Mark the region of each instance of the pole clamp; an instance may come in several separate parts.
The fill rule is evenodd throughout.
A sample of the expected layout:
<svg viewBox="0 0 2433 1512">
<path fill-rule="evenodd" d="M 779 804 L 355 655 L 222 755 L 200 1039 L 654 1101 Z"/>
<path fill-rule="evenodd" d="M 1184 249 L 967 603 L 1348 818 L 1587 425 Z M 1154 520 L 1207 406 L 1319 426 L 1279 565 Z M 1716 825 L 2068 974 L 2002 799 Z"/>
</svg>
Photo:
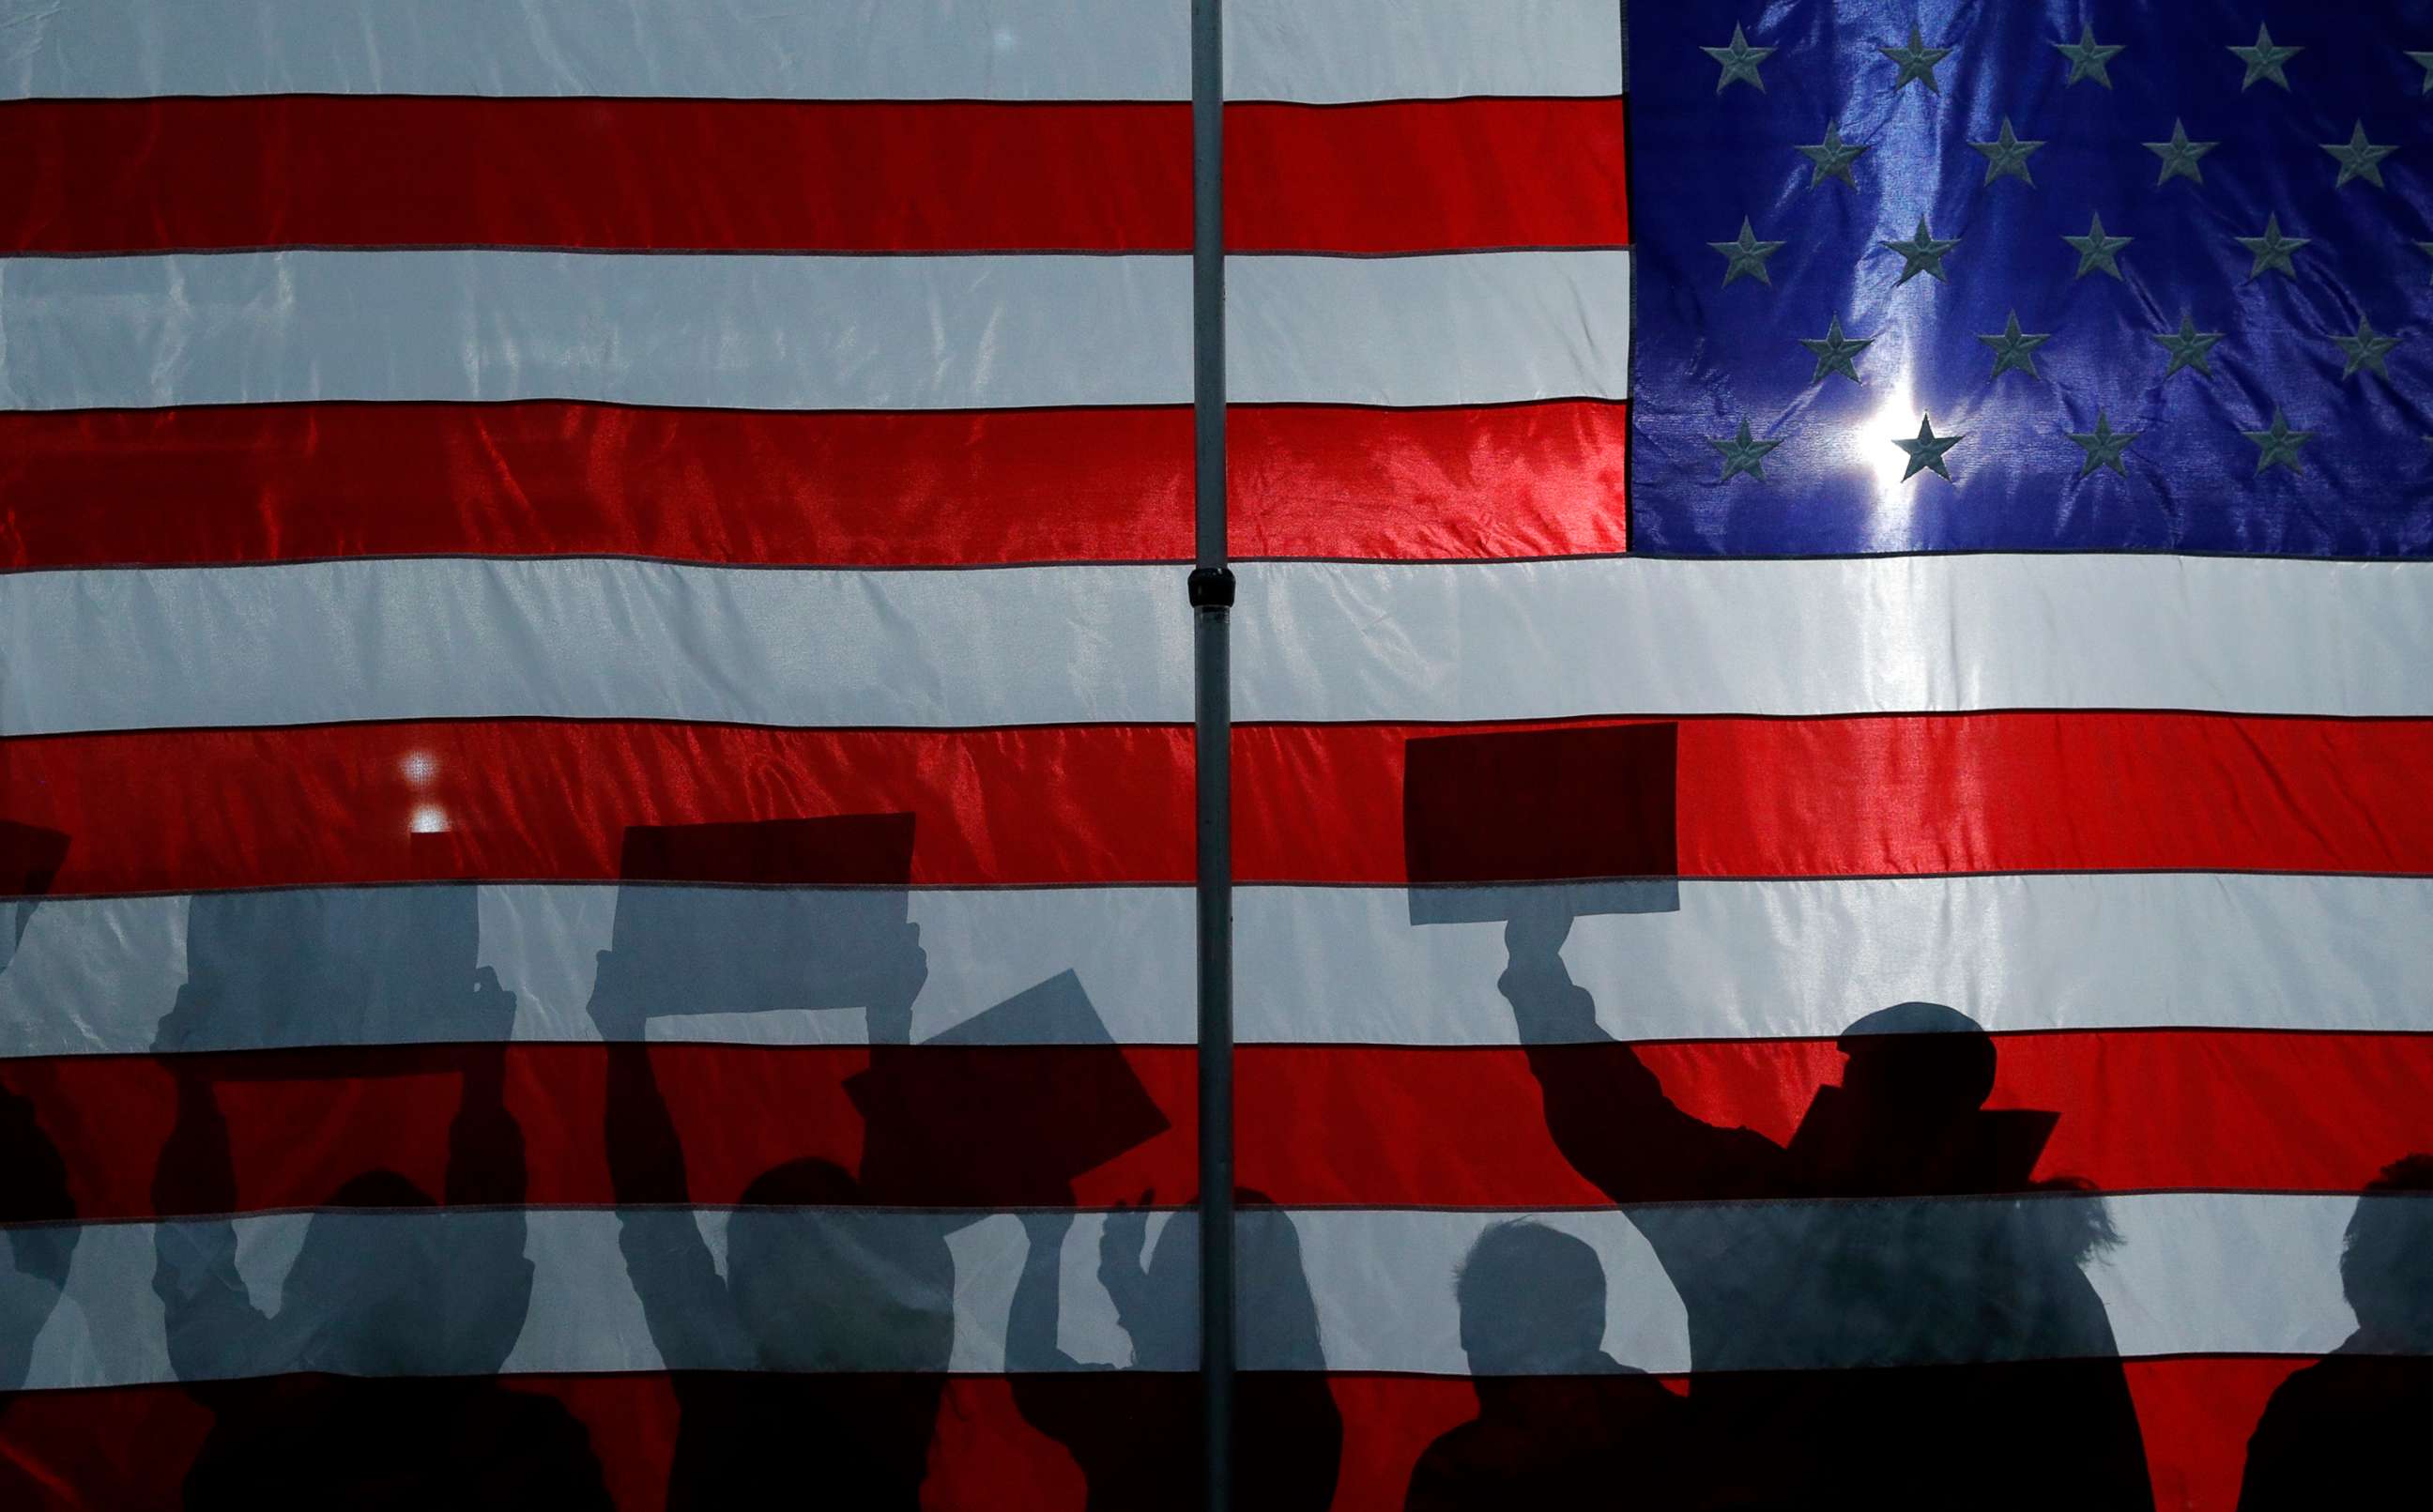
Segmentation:
<svg viewBox="0 0 2433 1512">
<path fill-rule="evenodd" d="M 1216 608 L 1230 609 L 1235 603 L 1235 577 L 1228 567 L 1198 568 L 1190 572 L 1187 582 L 1188 601 L 1194 609 Z"/>
</svg>

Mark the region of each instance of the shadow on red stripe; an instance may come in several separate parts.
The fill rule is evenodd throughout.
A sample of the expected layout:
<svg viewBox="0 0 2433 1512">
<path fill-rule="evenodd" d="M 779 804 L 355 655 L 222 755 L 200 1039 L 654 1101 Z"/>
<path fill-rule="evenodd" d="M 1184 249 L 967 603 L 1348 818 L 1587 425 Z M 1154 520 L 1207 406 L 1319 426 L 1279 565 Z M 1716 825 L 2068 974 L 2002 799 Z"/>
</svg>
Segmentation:
<svg viewBox="0 0 2433 1512">
<path fill-rule="evenodd" d="M 211 1430 L 211 1414 L 180 1386 L 163 1385 L 20 1395 L 0 1420 L 0 1476 L 13 1475 L 34 1506 L 173 1506 L 186 1468 Z M 2270 1395 L 2304 1360 L 2227 1357 L 2126 1362 L 2158 1505 L 2178 1512 L 2233 1512 L 2248 1438 Z M 1068 1453 L 1024 1421 L 1007 1377 L 956 1377 L 947 1382 L 931 1445 L 922 1504 L 939 1511 L 984 1506 L 1010 1512 L 1067 1512 L 1082 1504 L 1085 1483 Z M 1344 1422 L 1343 1457 L 1333 1504 L 1340 1512 L 1382 1512 L 1402 1506 L 1413 1468 L 1430 1442 L 1477 1414 L 1475 1392 L 1467 1380 L 1341 1375 L 1328 1380 Z M 637 1512 L 662 1506 L 678 1417 L 670 1376 L 642 1375 L 516 1378 L 510 1388 L 560 1402 L 585 1426 L 617 1505 Z M 1124 1372 L 1063 1378 L 1046 1387 L 1074 1410 L 1121 1421 L 1139 1394 L 1190 1396 L 1191 1379 Z M 1188 1503 L 1191 1487 L 1177 1466 L 1176 1500 Z M 1251 1376 L 1244 1390 L 1261 1393 L 1266 1378 Z"/>
<path fill-rule="evenodd" d="M 681 1147 L 686 1191 L 645 1194 L 652 1199 L 732 1204 L 764 1170 L 808 1157 L 863 1171 L 870 1202 L 971 1207 L 1185 1199 L 1196 1189 L 1194 1055 L 1186 1046 L 927 1046 L 883 1052 L 901 1061 L 889 1111 L 927 1131 L 875 1174 L 864 1165 L 869 1049 L 655 1044 L 647 1052 Z M 466 1068 L 505 1055 L 505 1107 L 521 1128 L 529 1171 L 523 1200 L 547 1206 L 616 1202 L 605 1153 L 609 1053 L 599 1045 L 334 1048 L 192 1056 L 62 1058 L 0 1062 L 0 1085 L 21 1095 L 64 1159 L 79 1218 L 105 1219 L 226 1209 L 226 1197 L 155 1182 L 177 1108 L 173 1066 L 212 1082 L 228 1123 L 238 1211 L 316 1205 L 367 1168 L 394 1169 L 434 1195 L 447 1191 L 450 1128 L 464 1096 Z M 2433 1081 L 2433 1037 L 2188 1030 L 2000 1035 L 1992 1109 L 2042 1109 L 2059 1115 L 2032 1179 L 2084 1178 L 2107 1190 L 2171 1188 L 2356 1192 L 2396 1152 L 2433 1147 L 2433 1116 L 2420 1092 Z M 1519 1050 L 1252 1045 L 1239 1052 L 1240 1180 L 1284 1205 L 1557 1208 L 1608 1203 L 1555 1147 L 1527 1059 Z M 1720 1042 L 1543 1049 L 1593 1080 L 1605 1061 L 1636 1054 L 1684 1114 L 1787 1145 L 1819 1088 L 1840 1080 L 1845 1058 L 1827 1041 Z M 1069 1193 L 1021 1160 L 974 1160 L 969 1153 L 1014 1142 L 1034 1154 L 1052 1142 L 1012 1129 L 1044 1116 L 1064 1119 L 1062 1144 L 1090 1150 Z M 1088 1115 L 1117 1081 L 1145 1093 L 1149 1112 L 1108 1111 L 1106 1137 L 1093 1140 Z M 735 1107 L 785 1108 L 784 1120 L 734 1119 Z M 1648 1197 L 1730 1196 L 1690 1186 Z"/>
<path fill-rule="evenodd" d="M 913 885 L 1182 884 L 1192 876 L 1190 730 L 1163 724 L 863 732 L 537 721 L 94 734 L 0 740 L 0 815 L 73 837 L 52 891 L 60 895 L 447 878 L 613 880 L 625 826 L 886 811 L 917 815 Z M 2234 870 L 2433 874 L 2433 817 L 2416 774 L 2433 769 L 2433 720 L 2366 721 L 2157 713 L 2029 713 L 1805 719 L 1690 718 L 1679 722 L 1677 823 L 1681 874 L 1693 877 L 1887 875 L 2076 870 Z M 1405 881 L 1402 774 L 1404 741 L 1444 727 L 1254 724 L 1236 728 L 1236 872 L 1242 881 L 1396 884 Z M 416 825 L 443 827 L 445 845 L 414 845 Z"/>
</svg>

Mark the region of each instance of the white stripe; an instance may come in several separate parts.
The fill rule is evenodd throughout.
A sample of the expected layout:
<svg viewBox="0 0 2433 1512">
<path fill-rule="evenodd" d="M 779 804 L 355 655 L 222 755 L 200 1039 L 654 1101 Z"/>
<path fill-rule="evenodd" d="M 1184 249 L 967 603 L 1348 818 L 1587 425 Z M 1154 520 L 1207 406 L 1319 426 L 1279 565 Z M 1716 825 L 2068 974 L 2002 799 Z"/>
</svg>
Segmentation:
<svg viewBox="0 0 2433 1512">
<path fill-rule="evenodd" d="M 2016 708 L 2166 708 L 2333 715 L 2433 714 L 2433 579 L 2424 566 L 2108 555 L 1978 555 L 1812 561 L 1670 561 L 1625 558 L 1455 566 L 1256 563 L 1242 565 L 1234 666 L 1236 719 L 1266 721 L 1479 721 L 1636 712 L 1793 715 Z"/>
<path fill-rule="evenodd" d="M 0 582 L 0 732 L 485 716 L 631 717 L 787 725 L 949 726 L 1080 722 L 1176 722 L 1189 718 L 1188 624 L 1170 569 L 1080 567 L 1030 570 L 859 572 L 708 569 L 625 560 L 417 560 L 22 575 Z"/>
<path fill-rule="evenodd" d="M 1758 1255 L 1780 1250 L 1794 1292 L 1819 1284 L 1801 1255 L 1885 1236 L 1888 1217 L 1906 1238 L 1848 1275 L 1880 1280 L 1932 1273 L 1965 1283 L 1948 1266 L 1960 1250 L 1928 1243 L 2037 1208 L 2076 1208 L 2080 1198 L 1861 1204 L 1729 1204 L 1547 1215 L 1543 1222 L 1586 1240 L 1602 1259 L 1608 1288 L 1607 1349 L 1625 1364 L 1653 1371 L 2050 1357 L 2035 1339 L 2007 1334 L 1999 1308 L 1973 1312 L 1955 1329 L 1915 1299 L 1890 1299 L 1857 1334 L 1831 1309 L 1784 1314 L 1785 1297 L 1750 1295 Z M 181 1351 L 188 1379 L 302 1369 L 495 1368 L 518 1372 L 628 1371 L 731 1364 L 666 1351 L 655 1341 L 620 1251 L 618 1213 L 533 1209 L 519 1245 L 535 1266 L 531 1304 L 518 1335 L 473 1346 L 462 1361 L 423 1359 L 428 1351 L 356 1337 L 361 1294 L 292 1296 L 284 1282 L 309 1221 L 323 1223 L 337 1274 L 384 1288 L 423 1262 L 518 1249 L 515 1213 L 267 1215 L 238 1220 L 237 1265 L 249 1293 L 279 1317 L 270 1331 Z M 2338 1278 L 2342 1235 L 2355 1198 L 2162 1193 L 2108 1199 L 2122 1242 L 2087 1267 L 2120 1355 L 2319 1353 L 2338 1346 L 2356 1326 Z M 1272 1323 L 1290 1312 L 1291 1274 L 1268 1265 L 1245 1273 L 1245 1368 L 1468 1374 L 1452 1285 L 1455 1268 L 1497 1214 L 1395 1209 L 1245 1213 L 1245 1247 L 1282 1254 L 1274 1226 L 1292 1224 L 1319 1327 L 1316 1352 Z M 28 1385 L 41 1388 L 173 1380 L 162 1305 L 153 1289 L 155 1225 L 87 1227 L 77 1247 L 64 1301 L 38 1336 Z M 857 1367 L 993 1373 L 1007 1367 L 1006 1315 L 1028 1245 L 1017 1219 L 801 1211 L 758 1221 L 856 1235 L 866 1254 L 908 1254 L 944 1239 L 952 1254 L 952 1349 L 944 1362 L 877 1342 Z M 1083 1364 L 1127 1362 L 1132 1350 L 1096 1275 L 1103 1216 L 1082 1215 L 1062 1243 L 1062 1350 Z M 1186 1266 L 1153 1301 L 1153 1315 L 1187 1337 L 1193 1301 Z M 1152 1224 L 1150 1251 L 1193 1240 L 1186 1215 Z M 700 1215 L 710 1255 L 725 1264 L 724 1214 Z M 413 1300 L 431 1314 L 475 1300 L 445 1290 Z M 180 1224 L 179 1243 L 208 1252 L 211 1226 Z M 1706 1272 L 1668 1272 L 1658 1247 L 1675 1262 L 1710 1255 Z M 1702 1313 L 1693 1317 L 1676 1282 L 1689 1284 Z M 1710 1342 L 1693 1362 L 1692 1330 Z"/>
<path fill-rule="evenodd" d="M 1235 256 L 1228 259 L 1228 395 L 1233 403 L 1336 402 L 1405 406 L 1481 404 L 1558 398 L 1625 398 L 1628 393 L 1630 254 L 1625 250 L 1488 252 L 1378 259 L 1300 256 Z"/>
<path fill-rule="evenodd" d="M 2433 1031 L 2433 1002 L 2418 984 L 2433 979 L 2433 882 L 2366 877 L 2144 875 L 1682 883 L 1678 913 L 1589 916 L 1575 922 L 1563 954 L 1573 978 L 1595 996 L 1600 1027 L 1617 1040 L 1833 1036 L 1865 1012 L 1911 999 L 1948 1003 L 1996 1032 L 2155 1027 Z M 1405 890 L 1248 887 L 1237 892 L 1237 993 L 1243 1039 L 1448 1045 L 1515 1044 L 1515 1024 L 1494 985 L 1506 961 L 1500 924 L 1409 925 Z"/>
<path fill-rule="evenodd" d="M 1906 999 L 1949 1003 L 1995 1031 L 2174 1028 L 2433 1032 L 2433 1004 L 2418 985 L 2433 978 L 2433 882 L 2416 879 L 2135 874 L 1875 880 L 1684 883 L 1677 914 L 1581 918 L 1564 951 L 1572 976 L 1596 997 L 1601 1028 L 1618 1040 L 1831 1036 L 1863 1013 Z M 1249 887 L 1236 892 L 1238 1032 L 1245 1043 L 1342 1043 L 1455 1046 L 1514 1044 L 1514 1022 L 1493 985 L 1506 961 L 1498 925 L 1409 926 L 1404 890 Z M 1062 971 L 1073 971 L 1113 1038 L 1124 1044 L 1189 1045 L 1196 1035 L 1189 994 L 1176 989 L 1192 953 L 1192 896 L 1182 888 L 913 891 L 908 917 L 920 926 L 930 976 L 914 1008 L 914 1037 L 936 1036 Z M 516 1039 L 586 1041 L 596 954 L 609 945 L 619 890 L 605 884 L 453 889 L 341 889 L 268 894 L 261 949 L 292 957 L 311 940 L 369 985 L 383 977 L 376 921 L 409 894 L 451 894 L 478 942 L 476 960 L 517 995 Z M 189 898 L 54 899 L 38 905 L 0 978 L 0 1057 L 145 1052 L 187 976 Z M 206 1023 L 187 1049 L 445 1040 L 456 1031 L 431 1014 L 312 1000 L 264 1002 L 255 1013 Z M 757 1013 L 674 1014 L 653 1021 L 653 1037 L 766 1045 L 860 1043 L 860 1012 L 777 1009 Z M 689 891 L 735 901 L 736 933 L 767 905 L 764 892 Z"/>
<path fill-rule="evenodd" d="M 1623 6 L 1616 0 L 1228 0 L 1224 16 L 1228 96 L 1239 100 L 1271 99 L 1319 103 L 1423 96 L 1496 95 L 1609 95 L 1623 91 Z"/>
<path fill-rule="evenodd" d="M 1187 402 L 1189 396 L 1189 268 L 1180 256 L 832 257 L 575 254 L 549 251 L 439 250 L 9 259 L 0 262 L 0 407 L 32 409 L 350 399 L 500 400 L 547 399 L 759 409 L 912 409 Z"/>
<path fill-rule="evenodd" d="M 651 718 L 774 724 L 941 726 L 1187 719 L 1190 680 L 1187 625 L 1167 567 L 1063 567 L 988 571 L 762 570 L 611 560 L 442 559 L 297 564 L 228 569 L 82 569 L 0 577 L 0 734 L 452 717 Z M 2025 555 L 1712 564 L 1620 559 L 1447 568 L 1265 563 L 1245 567 L 1235 663 L 1236 717 L 1261 721 L 1477 721 L 1616 713 L 1812 715 L 2033 707 L 2203 709 L 2334 716 L 2433 714 L 2433 603 L 2422 565 Z"/>
<path fill-rule="evenodd" d="M 310 889 L 245 895 L 252 904 L 209 913 L 202 948 L 207 959 L 277 958 L 266 999 L 196 1026 L 181 1049 L 434 1042 L 462 1037 L 462 1028 L 423 1002 L 396 1001 L 381 988 L 445 977 L 449 950 L 466 952 L 457 970 L 468 985 L 478 964 L 516 995 L 515 1039 L 540 1042 L 596 1039 L 588 1010 L 599 953 L 610 947 L 621 891 L 614 885 Z M 928 978 L 914 1007 L 913 1036 L 930 1039 L 1061 973 L 1073 972 L 1112 1039 L 1128 1044 L 1190 1044 L 1195 1032 L 1186 978 L 1192 956 L 1193 901 L 1188 888 L 912 891 L 908 911 L 928 958 Z M 0 1057 L 148 1051 L 189 971 L 189 896 L 45 900 L 33 910 L 13 959 L 0 967 Z M 673 999 L 652 1023 L 652 1038 L 762 1045 L 865 1044 L 861 1011 L 797 1009 L 689 1014 Z M 734 926 L 703 928 L 704 949 L 722 950 L 773 915 L 816 932 L 824 899 L 849 915 L 869 893 L 688 888 L 649 890 L 700 904 L 709 921 L 726 909 Z M 360 983 L 362 997 L 339 1003 L 326 994 L 333 980 Z M 1033 1036 L 1018 1028 L 995 1043 L 1030 1043 Z"/>
<path fill-rule="evenodd" d="M 549 399 L 759 409 L 902 409 L 1182 403 L 1190 399 L 1188 264 L 1181 256 L 960 255 L 938 257 L 589 254 L 484 250 L 289 252 L 0 260 L 0 408 L 41 409 L 322 400 L 498 400 Z M 1273 256 L 1233 259 L 1229 350 L 1234 401 L 1462 404 L 1627 392 L 1628 252 L 1567 250 L 1368 259 Z"/>
<path fill-rule="evenodd" d="M 0 97 L 310 93 L 505 95 L 588 95 L 817 98 L 1186 99 L 1189 93 L 1189 11 L 1182 0 L 829 0 L 774 6 L 740 0 L 0 0 Z"/>
<path fill-rule="evenodd" d="M 826 0 L 777 8 L 736 0 L 423 0 L 411 7 L 367 0 L 0 0 L 0 98 L 287 93 L 813 98 L 1188 99 L 1189 11 L 1184 0 Z M 1608 0 L 1232 0 L 1226 15 L 1228 89 L 1234 98 L 1332 102 L 1467 94 L 1609 94 L 1621 91 L 1621 7 Z"/>
</svg>

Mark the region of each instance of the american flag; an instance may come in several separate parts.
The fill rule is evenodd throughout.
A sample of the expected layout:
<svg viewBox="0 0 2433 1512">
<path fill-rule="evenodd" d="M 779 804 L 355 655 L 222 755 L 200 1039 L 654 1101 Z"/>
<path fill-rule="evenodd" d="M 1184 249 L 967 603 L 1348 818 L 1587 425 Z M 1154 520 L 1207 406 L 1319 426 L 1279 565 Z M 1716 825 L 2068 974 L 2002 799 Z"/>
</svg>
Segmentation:
<svg viewBox="0 0 2433 1512">
<path fill-rule="evenodd" d="M 1185 0 L 0 0 L 0 1501 L 31 1505 L 1166 1506 L 1197 1498 L 1193 943 L 1191 38 Z M 2424 1410 L 2433 981 L 2433 415 L 2427 415 L 2433 6 L 1924 0 L 1226 0 L 1226 176 L 1242 1275 L 1244 1506 L 1795 1505 L 2356 1505 Z"/>
</svg>

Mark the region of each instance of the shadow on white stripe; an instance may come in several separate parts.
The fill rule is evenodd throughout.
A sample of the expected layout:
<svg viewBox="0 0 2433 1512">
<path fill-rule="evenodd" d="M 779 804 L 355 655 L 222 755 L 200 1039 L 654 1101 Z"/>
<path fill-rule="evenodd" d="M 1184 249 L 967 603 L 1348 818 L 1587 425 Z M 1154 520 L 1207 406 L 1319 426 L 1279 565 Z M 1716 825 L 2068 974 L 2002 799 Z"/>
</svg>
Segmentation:
<svg viewBox="0 0 2433 1512">
<path fill-rule="evenodd" d="M 2084 1203 L 2078 1198 L 1721 1205 L 1553 1215 L 1546 1222 L 1589 1243 L 1608 1279 L 1607 1349 L 1626 1365 L 1653 1371 L 2045 1358 L 2014 1322 L 1986 1316 L 1958 1330 L 1934 1303 L 1887 1292 L 1874 1323 L 1812 1311 L 1833 1288 L 1787 1294 L 1749 1290 L 1751 1247 L 1815 1255 L 1850 1243 L 1871 1246 L 1873 1275 L 1966 1287 L 1967 1274 L 1950 1268 L 1955 1232 L 2010 1223 L 2020 1210 Z M 188 1377 L 210 1378 L 318 1368 L 377 1371 L 383 1359 L 423 1370 L 442 1365 L 426 1345 L 361 1334 L 350 1304 L 376 1290 L 396 1300 L 395 1276 L 514 1240 L 515 1212 L 320 1215 L 334 1296 L 298 1296 L 288 1273 L 305 1218 L 278 1215 L 217 1223 L 98 1225 L 82 1232 L 63 1301 L 36 1340 L 28 1385 L 43 1388 L 175 1379 L 162 1303 L 153 1287 L 156 1228 L 185 1263 L 235 1249 L 247 1298 L 281 1317 L 268 1333 L 179 1346 Z M 2338 1277 L 2341 1234 L 2357 1198 L 2163 1194 L 2109 1199 L 2121 1240 L 2086 1271 L 2121 1355 L 2323 1353 L 2356 1326 Z M 1245 1367 L 1467 1374 L 1453 1286 L 1455 1268 L 1498 1214 L 1340 1210 L 1246 1215 L 1246 1243 L 1260 1244 L 1259 1226 L 1293 1225 L 1319 1320 L 1319 1355 L 1263 1332 L 1276 1299 L 1246 1296 Z M 619 1248 L 620 1215 L 604 1211 L 531 1210 L 519 1247 L 533 1266 L 530 1309 L 513 1336 L 471 1340 L 458 1368 L 522 1372 L 627 1371 L 731 1364 L 669 1354 L 655 1338 Z M 952 1312 L 951 1370 L 990 1374 L 1007 1368 L 1007 1315 L 1029 1244 L 1015 1217 L 799 1211 L 758 1219 L 833 1245 L 846 1234 L 871 1257 L 948 1250 L 952 1282 L 905 1283 L 905 1303 Z M 1133 1350 L 1096 1278 L 1103 1216 L 1083 1214 L 1061 1243 L 1059 1346 L 1079 1364 L 1128 1362 Z M 409 1300 L 423 1307 L 484 1305 L 470 1270 Z M 936 1358 L 874 1343 L 858 1368 L 938 1368 Z M 1188 1215 L 1157 1225 L 1152 1247 L 1191 1243 Z M 1187 1335 L 1192 1300 L 1183 1286 L 1158 1304 Z M 1884 1252 L 1888 1221 L 1915 1244 Z M 1686 1275 L 1698 1282 L 1694 1313 L 1675 1284 Z M 659 1210 L 655 1219 L 696 1226 L 687 1212 Z M 727 1264 L 723 1237 L 707 1248 Z"/>
<path fill-rule="evenodd" d="M 1995 1031 L 2159 1028 L 2433 1032 L 2433 940 L 2419 925 L 2433 906 L 2433 880 L 2355 877 L 2133 874 L 1871 880 L 1684 883 L 1678 913 L 1581 918 L 1564 952 L 1574 979 L 1596 996 L 1602 1029 L 1619 1040 L 1831 1037 L 1865 1012 L 1906 999 L 1946 1002 Z M 1410 926 L 1403 890 L 1246 887 L 1237 892 L 1238 1030 L 1243 1043 L 1495 1045 L 1517 1042 L 1511 1012 L 1493 986 L 1507 960 L 1498 924 Z M 1187 888 L 912 891 L 908 917 L 921 928 L 930 974 L 913 1011 L 913 1038 L 931 1039 L 1058 973 L 1073 971 L 1115 1041 L 1145 1045 L 1192 1044 L 1193 900 Z M 581 1042 L 598 1033 L 587 1012 L 598 953 L 609 946 L 619 891 L 611 885 L 305 890 L 277 893 L 282 960 L 317 939 L 365 984 L 380 975 L 366 953 L 372 917 L 408 917 L 419 897 L 475 935 L 479 959 L 517 998 L 516 1039 Z M 188 899 L 176 896 L 46 901 L 36 908 L 0 982 L 0 1056 L 145 1052 L 189 973 Z M 452 1033 L 443 1020 L 273 993 L 246 1022 L 213 1021 L 188 1049 L 414 1042 Z M 660 1017 L 653 1037 L 757 1045 L 858 1044 L 867 1038 L 861 1012 L 807 1009 Z M 689 889 L 707 911 L 732 898 L 740 923 L 766 894 Z"/>
</svg>

